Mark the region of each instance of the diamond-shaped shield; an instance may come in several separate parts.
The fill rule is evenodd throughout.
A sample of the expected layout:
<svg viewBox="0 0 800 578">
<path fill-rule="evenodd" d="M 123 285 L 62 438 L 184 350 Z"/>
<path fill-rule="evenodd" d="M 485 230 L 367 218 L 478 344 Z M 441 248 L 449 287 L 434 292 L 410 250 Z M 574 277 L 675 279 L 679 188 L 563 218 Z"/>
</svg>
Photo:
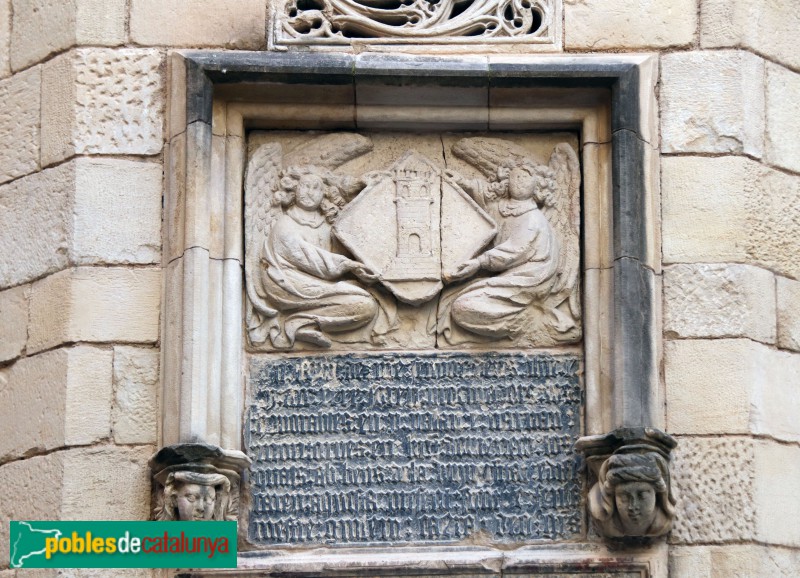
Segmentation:
<svg viewBox="0 0 800 578">
<path fill-rule="evenodd" d="M 423 155 L 408 150 L 385 174 L 375 180 L 341 211 L 333 228 L 334 234 L 356 257 L 378 273 L 380 282 L 400 300 L 413 305 L 421 305 L 436 296 L 443 289 L 442 272 L 450 274 L 461 264 L 476 255 L 496 234 L 494 221 L 458 185 Z"/>
</svg>

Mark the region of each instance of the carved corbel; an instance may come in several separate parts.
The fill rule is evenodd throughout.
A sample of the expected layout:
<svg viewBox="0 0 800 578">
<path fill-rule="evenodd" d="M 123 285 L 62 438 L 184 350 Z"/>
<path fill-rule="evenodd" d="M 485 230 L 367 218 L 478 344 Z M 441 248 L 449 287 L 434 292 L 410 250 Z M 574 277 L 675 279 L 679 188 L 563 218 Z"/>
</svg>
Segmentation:
<svg viewBox="0 0 800 578">
<path fill-rule="evenodd" d="M 238 516 L 242 473 L 249 467 L 251 460 L 240 451 L 225 450 L 213 445 L 198 443 L 188 443 L 163 447 L 148 462 L 154 479 L 153 520 L 197 520 L 236 520 Z"/>
<path fill-rule="evenodd" d="M 671 451 L 677 444 L 676 440 L 662 431 L 652 428 L 621 428 L 607 434 L 580 438 L 576 444 L 576 449 L 584 454 L 588 466 L 590 487 L 588 499 L 590 515 L 596 529 L 603 537 L 611 539 L 648 538 L 663 536 L 670 531 L 675 511 L 675 501 L 671 491 L 669 465 Z"/>
</svg>

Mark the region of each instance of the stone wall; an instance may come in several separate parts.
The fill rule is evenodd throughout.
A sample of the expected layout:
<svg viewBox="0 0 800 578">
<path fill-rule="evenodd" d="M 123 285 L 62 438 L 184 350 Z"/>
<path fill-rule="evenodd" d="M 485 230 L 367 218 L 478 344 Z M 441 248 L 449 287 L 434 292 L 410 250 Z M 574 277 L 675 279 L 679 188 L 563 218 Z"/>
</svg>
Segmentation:
<svg viewBox="0 0 800 578">
<path fill-rule="evenodd" d="M 148 516 L 149 484 L 146 461 L 156 448 L 162 269 L 161 239 L 166 54 L 178 47 L 264 50 L 267 9 L 264 0 L 0 0 L 0 325 L 0 488 L 0 577 L 8 578 L 8 519 L 144 519 Z M 664 376 L 667 431 L 680 439 L 673 471 L 680 508 L 671 537 L 671 575 L 682 578 L 795 577 L 800 559 L 800 232 L 800 55 L 794 42 L 800 19 L 792 1 L 699 0 L 564 0 L 564 52 L 660 52 L 660 81 Z M 104 576 L 103 571 L 61 571 L 62 576 Z M 124 575 L 149 576 L 148 571 L 132 571 Z"/>
</svg>

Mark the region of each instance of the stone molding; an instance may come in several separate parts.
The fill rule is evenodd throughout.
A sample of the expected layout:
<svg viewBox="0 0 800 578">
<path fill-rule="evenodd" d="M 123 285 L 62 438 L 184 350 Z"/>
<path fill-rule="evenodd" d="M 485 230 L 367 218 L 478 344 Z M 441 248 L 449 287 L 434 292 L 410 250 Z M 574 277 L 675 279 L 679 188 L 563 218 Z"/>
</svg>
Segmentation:
<svg viewBox="0 0 800 578">
<path fill-rule="evenodd" d="M 658 62 L 651 56 L 432 57 L 328 54 L 175 52 L 170 59 L 169 133 L 165 230 L 165 285 L 162 444 L 199 439 L 233 449 L 241 448 L 243 334 L 242 329 L 242 187 L 246 128 L 336 129 L 479 130 L 580 129 L 583 142 L 584 186 L 584 262 L 587 412 L 586 434 L 598 434 L 619 427 L 662 426 L 664 418 L 658 375 L 660 344 L 658 327 L 660 258 L 657 212 L 658 192 L 654 87 Z"/>
<path fill-rule="evenodd" d="M 664 413 L 660 378 L 660 255 L 656 84 L 658 59 L 650 55 L 554 56 L 486 56 L 442 57 L 382 54 L 209 52 L 181 51 L 169 56 L 168 134 L 164 240 L 165 288 L 162 321 L 162 445 L 199 441 L 236 450 L 242 447 L 245 337 L 243 327 L 243 188 L 247 129 L 304 130 L 504 131 L 579 130 L 584 177 L 583 218 L 584 337 L 586 402 L 584 433 L 595 436 L 622 427 L 663 427 Z M 240 558 L 241 571 L 284 563 L 299 570 L 303 556 L 287 552 L 268 562 L 257 554 Z M 665 554 L 657 544 L 642 554 L 650 565 L 642 576 L 666 576 Z M 498 565 L 500 552 L 476 547 L 458 551 L 457 557 L 486 555 Z M 401 557 L 403 567 L 425 568 L 418 550 Z M 365 553 L 349 548 L 340 562 L 351 569 Z M 597 542 L 585 545 L 596 559 L 614 554 Z M 580 553 L 565 549 L 558 560 L 578 560 Z M 549 555 L 535 548 L 526 555 L 540 561 Z M 436 547 L 424 549 L 435 557 Z"/>
</svg>

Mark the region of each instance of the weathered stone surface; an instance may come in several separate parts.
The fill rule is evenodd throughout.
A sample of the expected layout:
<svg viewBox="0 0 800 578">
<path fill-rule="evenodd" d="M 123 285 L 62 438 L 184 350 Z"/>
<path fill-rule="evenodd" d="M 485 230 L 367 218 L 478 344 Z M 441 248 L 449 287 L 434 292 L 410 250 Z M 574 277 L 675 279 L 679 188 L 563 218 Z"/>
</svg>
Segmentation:
<svg viewBox="0 0 800 578">
<path fill-rule="evenodd" d="M 662 175 L 661 191 L 662 197 L 662 246 L 665 263 L 671 263 L 704 261 L 711 262 L 743 262 L 747 260 L 746 223 L 752 216 L 746 213 L 747 197 L 753 196 L 760 165 L 752 160 L 741 157 L 706 158 L 702 157 L 666 157 L 661 159 Z"/>
<path fill-rule="evenodd" d="M 777 277 L 777 342 L 779 347 L 793 350 L 800 351 L 800 282 L 782 277 Z"/>
<path fill-rule="evenodd" d="M 61 507 L 61 491 L 63 475 L 63 452 L 57 452 L 52 454 L 13 462 L 0 466 L 0 485 L 3 489 L 2 509 L 0 507 L 0 541 L 5 545 L 9 544 L 9 520 L 54 520 L 59 518 Z M 0 549 L 0 566 L 9 564 L 10 549 L 6 546 Z"/>
<path fill-rule="evenodd" d="M 34 451 L 47 451 L 61 446 L 87 444 L 108 436 L 110 431 L 111 395 L 111 352 L 82 346 L 69 349 L 61 349 L 22 359 L 4 371 L 7 384 L 0 392 L 0 458 L 19 457 Z"/>
<path fill-rule="evenodd" d="M 0 260 L 0 287 L 6 287 L 26 282 L 67 266 L 72 227 L 71 222 L 72 202 L 71 195 L 74 179 L 70 166 L 61 166 L 25 177 L 0 188 L 0 244 L 5 254 L 14 258 Z"/>
<path fill-rule="evenodd" d="M 745 265 L 709 264 L 677 265 L 666 268 L 664 272 L 664 327 L 667 335 L 683 338 L 700 337 L 748 337 L 766 343 L 775 343 L 775 281 L 772 273 L 761 268 Z"/>
<path fill-rule="evenodd" d="M 753 544 L 728 544 L 723 546 L 689 546 L 671 547 L 670 552 L 670 576 L 698 578 L 796 578 L 798 565 L 800 567 L 800 554 L 795 550 L 774 548 Z"/>
<path fill-rule="evenodd" d="M 75 40 L 77 45 L 95 45 L 114 46 L 124 43 L 126 38 L 125 29 L 125 24 L 127 13 L 126 0 L 76 0 L 75 6 L 76 14 L 76 21 Z"/>
<path fill-rule="evenodd" d="M 75 160 L 75 182 L 73 264 L 111 263 L 130 263 L 147 264 L 160 262 L 162 170 L 160 163 L 147 163 L 113 159 L 83 158 Z"/>
<path fill-rule="evenodd" d="M 672 468 L 672 482 L 678 505 L 670 540 L 675 543 L 713 543 L 726 541 L 751 539 L 755 533 L 757 507 L 753 500 L 755 488 L 754 458 L 754 441 L 748 438 L 731 437 L 719 438 L 697 438 L 685 437 L 680 439 L 677 448 L 673 451 Z"/>
<path fill-rule="evenodd" d="M 149 518 L 150 482 L 147 460 L 155 451 L 154 446 L 139 446 L 131 448 L 123 448 L 111 446 L 102 446 L 85 449 L 75 449 L 64 454 L 63 492 L 61 518 L 67 520 L 145 520 Z"/>
<path fill-rule="evenodd" d="M 756 178 L 753 194 L 746 197 L 746 212 L 748 216 L 745 229 L 748 234 L 747 249 L 748 261 L 759 263 L 779 273 L 795 278 L 800 278 L 800 233 L 800 205 L 797 201 L 800 196 L 800 178 L 783 172 L 765 168 Z"/>
<path fill-rule="evenodd" d="M 755 478 L 753 504 L 756 515 L 756 539 L 762 542 L 796 547 L 800 545 L 800 468 L 800 446 L 780 444 L 770 440 L 764 440 L 757 443 L 754 464 Z"/>
<path fill-rule="evenodd" d="M 53 58 L 42 65 L 41 140 L 41 162 L 43 166 L 48 166 L 66 159 L 75 153 L 73 134 L 75 127 L 76 71 L 73 52 L 67 52 Z"/>
<path fill-rule="evenodd" d="M 60 0 L 12 0 L 13 12 L 10 61 L 12 69 L 16 71 L 42 60 L 50 54 L 64 50 L 73 44 L 75 36 L 75 14 L 74 3 Z"/>
<path fill-rule="evenodd" d="M 24 350 L 27 339 L 28 315 L 28 304 L 30 296 L 30 285 L 24 285 L 0 292 L 0 334 L 0 363 L 13 359 L 19 355 Z"/>
<path fill-rule="evenodd" d="M 573 355 L 474 354 L 377 354 L 254 360 L 250 372 L 252 398 L 246 435 L 247 452 L 254 460 L 250 475 L 252 498 L 249 539 L 258 544 L 351 543 L 463 540 L 483 531 L 495 540 L 562 539 L 579 536 L 581 529 L 579 461 L 573 447 L 580 430 L 580 361 Z M 342 499 L 349 505 L 339 510 Z M 518 520 L 511 526 L 503 520 Z"/>
<path fill-rule="evenodd" d="M 800 261 L 795 257 L 800 251 L 800 237 L 796 234 L 800 225 L 800 204 L 796 203 L 800 189 L 800 178 L 762 166 L 758 163 L 742 157 L 701 158 L 697 157 L 667 158 L 662 159 L 662 178 L 663 254 L 665 263 L 690 262 L 741 262 L 758 264 L 793 277 L 800 276 Z"/>
<path fill-rule="evenodd" d="M 110 351 L 86 346 L 79 346 L 68 350 L 68 359 L 65 410 L 65 428 L 64 445 L 85 445 L 109 436 L 111 427 L 112 377 L 112 355 Z"/>
<path fill-rule="evenodd" d="M 28 349 L 31 353 L 70 341 L 152 343 L 158 340 L 160 297 L 160 269 L 95 268 L 84 267 L 66 270 L 34 283 L 31 300 L 31 314 Z"/>
<path fill-rule="evenodd" d="M 77 49 L 54 59 L 46 64 L 43 79 L 43 91 L 47 96 L 42 107 L 42 163 L 51 164 L 75 154 L 157 154 L 162 147 L 164 97 L 163 84 L 162 58 L 158 51 L 150 49 Z"/>
<path fill-rule="evenodd" d="M 770 435 L 779 439 L 795 441 L 800 440 L 800 425 L 796 420 L 800 407 L 796 392 L 800 386 L 800 355 L 776 350 L 746 339 L 691 340 L 666 342 L 665 350 L 665 378 L 667 391 L 668 431 L 678 434 L 756 433 Z"/>
<path fill-rule="evenodd" d="M 0 483 L 4 489 L 3 507 L 0 511 L 0 540 L 8 544 L 9 520 L 145 520 L 148 516 L 150 496 L 150 482 L 148 476 L 147 459 L 155 450 L 151 445 L 132 448 L 118 448 L 110 445 L 100 447 L 73 449 L 13 462 L 0 467 Z M 104 577 L 109 575 L 107 569 L 100 573 L 74 573 L 70 570 L 41 574 L 27 569 L 25 576 L 61 576 L 65 577 L 86 576 Z M 0 565 L 9 563 L 9 548 L 0 548 Z M 151 574 L 134 571 L 130 576 L 143 577 Z M 114 572 L 114 576 L 126 576 L 130 574 Z"/>
<path fill-rule="evenodd" d="M 694 41 L 697 24 L 697 0 L 680 0 L 676 2 L 661 2 L 633 0 L 625 0 L 609 4 L 600 0 L 566 0 L 564 4 L 565 48 L 570 49 L 586 49 L 599 50 L 613 48 L 658 48 L 688 45 Z"/>
<path fill-rule="evenodd" d="M 747 340 L 691 340 L 687 341 L 670 341 L 665 343 L 665 376 L 668 413 L 667 418 L 667 430 L 675 434 L 748 433 L 750 427 L 753 380 L 757 379 L 760 366 L 758 354 L 762 352 L 756 344 Z"/>
<path fill-rule="evenodd" d="M 763 147 L 764 117 L 764 63 L 759 57 L 743 51 L 677 52 L 661 58 L 661 122 L 662 152 L 685 152 L 744 153 L 761 157 Z"/>
<path fill-rule="evenodd" d="M 113 367 L 114 393 L 113 417 L 112 428 L 115 442 L 121 444 L 156 443 L 157 391 L 159 380 L 159 354 L 158 350 L 122 346 L 114 347 L 114 363 Z"/>
<path fill-rule="evenodd" d="M 793 3 L 773 0 L 758 2 L 752 2 L 748 0 L 702 0 L 701 5 L 701 44 L 703 48 L 714 48 L 744 46 L 771 57 L 790 67 L 800 68 L 800 56 L 796 48 L 795 37 L 797 29 L 800 28 L 800 17 Z"/>
<path fill-rule="evenodd" d="M 11 0 L 0 0 L 0 78 L 4 78 L 10 74 L 9 42 L 10 38 Z"/>
<path fill-rule="evenodd" d="M 132 42 L 143 45 L 192 46 L 217 46 L 242 49 L 263 49 L 266 45 L 266 3 L 262 0 L 174 0 L 167 2 L 156 0 L 132 0 L 130 22 Z"/>
<path fill-rule="evenodd" d="M 3 105 L 0 109 L 0 183 L 29 173 L 37 169 L 39 165 L 40 88 L 41 78 L 41 67 L 34 67 L 11 77 L 0 81 L 0 101 Z"/>
<path fill-rule="evenodd" d="M 800 105 L 800 74 L 790 71 L 783 67 L 772 63 L 767 63 L 766 120 L 765 151 L 765 159 L 773 164 L 796 172 L 800 172 Z"/>
</svg>

